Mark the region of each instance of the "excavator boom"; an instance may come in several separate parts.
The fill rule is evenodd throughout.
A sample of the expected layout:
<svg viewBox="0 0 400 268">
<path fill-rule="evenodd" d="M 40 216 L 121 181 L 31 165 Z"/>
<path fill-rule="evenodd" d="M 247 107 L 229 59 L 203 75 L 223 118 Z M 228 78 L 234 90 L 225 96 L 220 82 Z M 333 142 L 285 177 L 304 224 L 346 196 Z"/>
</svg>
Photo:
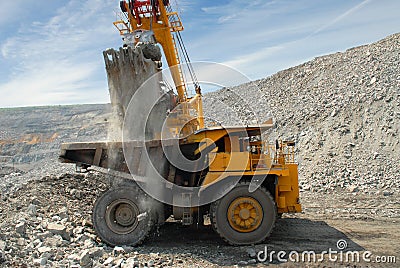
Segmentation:
<svg viewBox="0 0 400 268">
<path fill-rule="evenodd" d="M 191 105 L 197 111 L 197 128 L 204 128 L 202 105 L 201 95 L 201 91 L 197 81 L 193 81 L 195 87 L 196 95 L 192 98 L 188 96 L 186 83 L 184 79 L 183 72 L 176 41 L 180 36 L 179 32 L 184 30 L 183 26 L 178 13 L 172 10 L 168 0 L 130 0 L 128 1 L 120 1 L 120 6 L 122 13 L 121 20 L 115 21 L 114 24 L 119 31 L 126 45 L 136 45 L 141 42 L 157 43 L 161 45 L 167 64 L 168 64 L 178 97 L 178 104 L 182 104 L 183 116 L 188 115 L 188 105 Z M 174 33 L 179 35 L 175 37 Z M 180 44 L 183 42 L 179 39 Z M 189 72 L 193 71 L 191 68 Z"/>
<path fill-rule="evenodd" d="M 172 14 L 166 12 L 166 7 L 167 1 L 157 0 L 147 0 L 145 1 L 121 1 L 120 4 L 121 10 L 127 19 L 114 22 L 114 24 L 120 32 L 124 39 L 131 34 L 135 39 L 139 39 L 141 31 L 151 31 L 154 35 L 156 42 L 162 46 L 163 50 L 168 66 L 172 68 L 171 74 L 176 87 L 180 103 L 187 100 L 187 96 L 186 88 L 180 67 L 173 68 L 173 66 L 179 66 L 180 60 L 172 33 L 183 30 L 183 27 L 176 12 Z M 179 19 L 172 22 L 172 18 Z M 132 40 L 136 43 L 140 40 Z"/>
</svg>

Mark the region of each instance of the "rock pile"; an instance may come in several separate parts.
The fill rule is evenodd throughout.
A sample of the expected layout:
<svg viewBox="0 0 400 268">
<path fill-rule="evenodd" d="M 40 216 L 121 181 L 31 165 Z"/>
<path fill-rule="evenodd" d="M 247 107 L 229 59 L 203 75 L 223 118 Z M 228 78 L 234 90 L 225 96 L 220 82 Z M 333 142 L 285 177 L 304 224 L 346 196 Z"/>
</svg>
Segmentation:
<svg viewBox="0 0 400 268">
<path fill-rule="evenodd" d="M 110 182 L 106 176 L 95 173 L 88 173 L 74 175 L 66 174 L 56 177 L 45 177 L 40 180 L 31 181 L 12 193 L 0 199 L 0 267 L 102 267 L 119 267 L 123 268 L 142 267 L 174 267 L 207 266 L 212 265 L 203 259 L 209 258 L 222 262 L 231 262 L 230 257 L 217 252 L 210 252 L 210 247 L 217 249 L 222 242 L 218 236 L 209 230 L 218 243 L 207 241 L 207 246 L 194 237 L 186 238 L 187 242 L 183 241 L 173 242 L 182 238 L 182 229 L 176 230 L 177 223 L 167 226 L 166 235 L 155 232 L 149 240 L 155 241 L 142 247 L 110 247 L 104 244 L 96 235 L 91 222 L 91 212 L 93 204 L 99 194 L 109 187 Z M 161 241 L 157 241 L 159 236 L 163 237 Z M 187 245 L 188 249 L 182 248 L 182 245 Z M 245 250 L 237 249 L 241 251 L 245 254 Z M 232 247 L 226 246 L 228 250 Z"/>
<path fill-rule="evenodd" d="M 375 43 L 350 49 L 346 51 L 316 58 L 301 65 L 280 72 L 270 77 L 233 88 L 228 88 L 209 94 L 205 98 L 212 116 L 218 116 L 221 107 L 216 100 L 219 100 L 234 111 L 233 115 L 224 117 L 224 124 L 233 124 L 239 119 L 247 124 L 258 115 L 272 114 L 276 123 L 275 133 L 281 138 L 295 140 L 297 144 L 297 153 L 300 166 L 301 185 L 303 190 L 331 192 L 339 188 L 346 188 L 352 192 L 362 191 L 382 195 L 399 191 L 400 157 L 400 144 L 399 140 L 400 130 L 400 34 L 395 34 Z M 244 107 L 242 99 L 252 104 Z"/>
<path fill-rule="evenodd" d="M 83 176 L 84 175 L 67 175 L 58 178 L 50 177 L 45 177 L 40 180 L 28 183 L 7 196 L 3 196 L 0 202 L 1 212 L 1 225 L 0 250 L 3 258 L 1 261 L 3 265 L 10 267 L 18 266 L 24 263 L 29 266 L 33 265 L 45 265 L 52 266 L 53 262 L 66 266 L 79 262 L 84 256 L 76 255 L 75 249 L 85 244 L 85 248 L 90 249 L 90 254 L 99 254 L 100 249 L 93 249 L 96 242 L 96 237 L 91 225 L 90 214 L 95 197 L 106 188 L 106 183 L 99 181 L 97 175 Z"/>
</svg>

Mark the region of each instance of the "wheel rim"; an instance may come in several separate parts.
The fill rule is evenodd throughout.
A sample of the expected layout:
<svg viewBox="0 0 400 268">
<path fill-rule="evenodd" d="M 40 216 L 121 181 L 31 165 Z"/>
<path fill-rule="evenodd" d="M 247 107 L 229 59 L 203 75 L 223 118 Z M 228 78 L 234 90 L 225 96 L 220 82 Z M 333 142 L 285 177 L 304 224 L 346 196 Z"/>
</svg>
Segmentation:
<svg viewBox="0 0 400 268">
<path fill-rule="evenodd" d="M 233 200 L 229 206 L 227 215 L 230 226 L 235 230 L 239 232 L 251 232 L 257 229 L 261 225 L 263 217 L 263 212 L 261 204 L 255 199 L 251 197 L 239 197 Z"/>
<path fill-rule="evenodd" d="M 131 232 L 138 226 L 138 221 L 137 217 L 139 214 L 139 210 L 136 204 L 130 200 L 126 199 L 119 199 L 112 202 L 107 208 L 105 214 L 105 218 L 107 226 L 115 233 L 120 234 L 126 234 Z"/>
</svg>

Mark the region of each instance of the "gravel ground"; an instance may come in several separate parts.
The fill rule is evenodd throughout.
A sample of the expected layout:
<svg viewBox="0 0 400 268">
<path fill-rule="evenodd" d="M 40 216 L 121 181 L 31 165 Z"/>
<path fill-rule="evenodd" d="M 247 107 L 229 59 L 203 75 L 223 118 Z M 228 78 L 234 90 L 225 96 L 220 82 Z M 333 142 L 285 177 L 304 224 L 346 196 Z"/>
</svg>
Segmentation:
<svg viewBox="0 0 400 268">
<path fill-rule="evenodd" d="M 315 192 L 325 192 L 340 189 L 373 193 L 385 191 L 391 194 L 400 190 L 400 140 L 400 34 L 396 34 L 372 44 L 350 49 L 345 52 L 319 57 L 311 61 L 278 73 L 270 77 L 233 88 L 228 88 L 205 96 L 206 110 L 209 116 L 219 118 L 220 105 L 213 105 L 218 100 L 233 110 L 235 114 L 223 115 L 221 122 L 227 124 L 235 124 L 238 117 L 241 121 L 251 123 L 252 119 L 259 117 L 261 122 L 266 119 L 268 114 L 272 114 L 276 127 L 272 136 L 296 141 L 296 153 L 299 164 L 300 182 L 303 189 Z M 252 105 L 244 105 L 243 99 Z"/>
<path fill-rule="evenodd" d="M 1 234 L 0 239 L 1 263 L 2 267 L 27 267 L 40 265 L 50 267 L 189 267 L 247 266 L 260 267 L 267 265 L 281 267 L 295 267 L 295 263 L 282 263 L 275 257 L 270 261 L 258 260 L 256 254 L 266 247 L 276 251 L 283 250 L 295 250 L 299 252 L 314 250 L 320 256 L 323 251 L 332 248 L 336 250 L 336 242 L 341 239 L 346 241 L 347 245 L 346 251 L 364 252 L 368 250 L 378 255 L 399 257 L 400 245 L 392 242 L 399 241 L 398 226 L 400 222 L 400 209 L 399 196 L 390 196 L 379 200 L 369 195 L 361 194 L 337 193 L 328 197 L 313 193 L 302 194 L 304 213 L 286 216 L 278 220 L 273 234 L 263 245 L 232 247 L 223 242 L 209 225 L 198 227 L 185 227 L 170 220 L 164 225 L 158 228 L 140 247 L 110 247 L 102 243 L 95 233 L 91 221 L 91 210 L 96 197 L 103 191 L 107 189 L 109 184 L 107 177 L 96 173 L 77 175 L 65 174 L 58 177 L 46 177 L 28 183 L 12 194 L 1 199 Z M 347 267 L 363 267 L 369 263 L 334 263 L 326 261 L 306 264 L 312 267 Z M 392 203 L 392 207 L 383 207 L 385 203 Z M 375 263 L 372 267 L 381 267 Z M 393 263 L 386 267 L 395 267 Z M 339 194 L 343 197 L 337 200 Z"/>
</svg>

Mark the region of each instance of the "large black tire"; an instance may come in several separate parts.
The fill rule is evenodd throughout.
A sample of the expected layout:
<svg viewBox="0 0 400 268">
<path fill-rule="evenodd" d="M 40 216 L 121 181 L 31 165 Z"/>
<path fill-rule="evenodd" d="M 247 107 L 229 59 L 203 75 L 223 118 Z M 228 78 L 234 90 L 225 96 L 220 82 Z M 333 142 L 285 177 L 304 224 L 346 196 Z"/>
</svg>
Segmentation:
<svg viewBox="0 0 400 268">
<path fill-rule="evenodd" d="M 96 201 L 94 205 L 92 217 L 95 230 L 102 241 L 112 246 L 123 245 L 128 245 L 132 246 L 140 244 L 144 240 L 155 225 L 157 216 L 154 212 L 156 206 L 156 202 L 145 194 L 138 186 L 128 186 L 113 188 L 102 194 Z"/>
<path fill-rule="evenodd" d="M 249 182 L 240 182 L 236 187 L 220 199 L 211 204 L 211 220 L 213 228 L 225 241 L 232 245 L 247 245 L 261 243 L 270 235 L 274 227 L 277 215 L 277 211 L 275 203 L 270 193 L 265 188 L 260 187 L 252 193 L 248 192 Z M 240 226 L 241 223 L 247 226 Z M 243 206 L 245 210 L 240 207 Z"/>
</svg>

